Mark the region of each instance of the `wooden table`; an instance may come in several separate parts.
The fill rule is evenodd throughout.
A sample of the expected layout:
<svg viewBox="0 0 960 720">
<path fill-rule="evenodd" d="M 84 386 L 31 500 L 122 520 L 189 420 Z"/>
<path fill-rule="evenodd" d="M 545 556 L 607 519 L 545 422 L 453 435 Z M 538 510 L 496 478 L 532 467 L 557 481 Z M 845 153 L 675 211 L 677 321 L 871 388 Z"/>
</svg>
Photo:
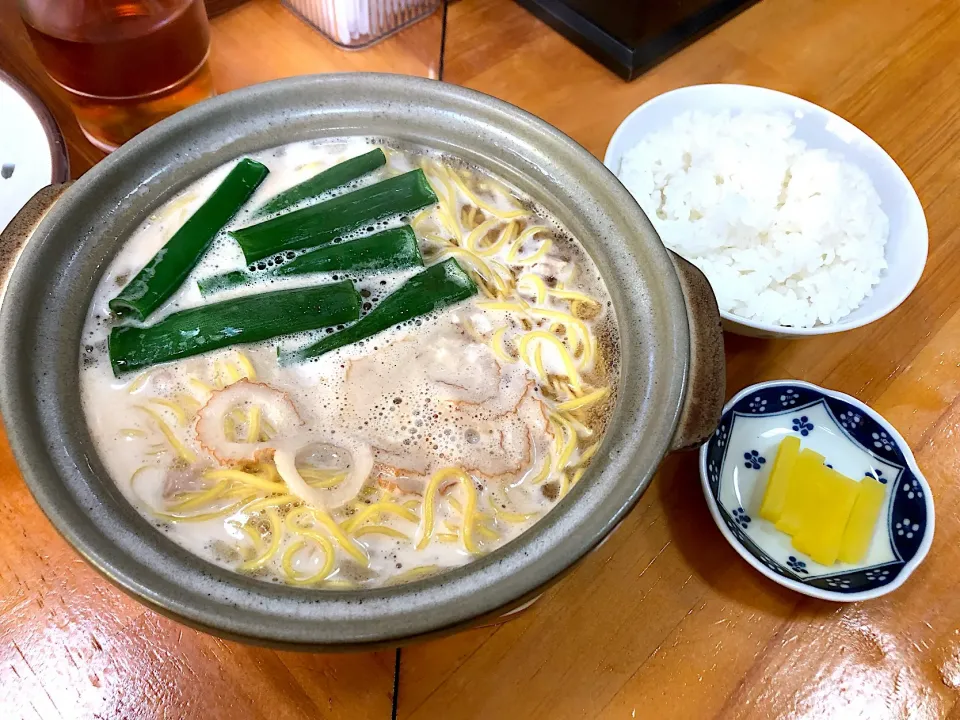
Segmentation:
<svg viewBox="0 0 960 720">
<path fill-rule="evenodd" d="M 513 622 L 391 652 L 344 656 L 294 654 L 249 647 L 194 632 L 145 609 L 100 578 L 61 540 L 32 501 L 3 442 L 0 460 L 0 718 L 389 718 L 394 700 L 400 718 L 698 718 L 702 717 L 919 718 L 959 717 L 960 657 L 960 484 L 960 443 L 960 290 L 960 186 L 960 5 L 951 0 L 766 0 L 633 83 L 625 84 L 508 0 L 462 0 L 449 11 L 445 79 L 496 95 L 531 110 L 571 135 L 599 156 L 618 122 L 640 102 L 677 86 L 708 81 L 762 84 L 806 97 L 847 117 L 883 145 L 911 178 L 924 204 L 930 228 L 930 257 L 920 287 L 894 315 L 869 327 L 831 337 L 793 342 L 727 338 L 729 394 L 757 380 L 798 377 L 855 395 L 885 414 L 909 441 L 935 492 L 937 532 L 929 558 L 904 587 L 886 598 L 862 604 L 836 605 L 803 598 L 771 583 L 747 566 L 724 541 L 705 510 L 693 455 L 670 456 L 642 501 L 611 540 Z M 340 54 L 270 0 L 259 0 L 215 20 L 212 67 L 221 90 L 284 75 L 339 69 L 380 69 L 435 76 L 441 23 L 437 16 L 366 53 Z M 0 65 L 37 89 L 64 126 L 76 175 L 101 157 L 78 134 L 69 114 L 36 63 L 16 20 L 13 0 L 0 0 Z"/>
</svg>

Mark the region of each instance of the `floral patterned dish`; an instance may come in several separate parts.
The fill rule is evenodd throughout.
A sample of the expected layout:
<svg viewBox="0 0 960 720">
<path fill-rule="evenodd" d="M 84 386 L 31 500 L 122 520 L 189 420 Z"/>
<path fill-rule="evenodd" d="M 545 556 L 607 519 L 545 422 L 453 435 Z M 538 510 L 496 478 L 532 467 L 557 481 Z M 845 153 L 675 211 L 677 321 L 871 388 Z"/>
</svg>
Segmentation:
<svg viewBox="0 0 960 720">
<path fill-rule="evenodd" d="M 833 601 L 856 601 L 877 597 L 898 588 L 927 555 L 934 531 L 934 510 L 931 491 L 904 439 L 881 416 L 855 398 L 800 381 L 778 381 L 756 384 L 738 393 L 725 407 L 718 429 L 700 451 L 700 475 L 710 511 L 722 532 L 738 553 L 759 571 L 780 584 L 804 594 Z M 758 515 L 760 501 L 779 442 L 785 435 L 798 435 L 802 444 L 824 455 L 828 464 L 849 477 L 873 476 L 888 488 L 887 498 L 866 557 L 860 564 L 820 565 L 791 546 L 790 538 Z"/>
</svg>

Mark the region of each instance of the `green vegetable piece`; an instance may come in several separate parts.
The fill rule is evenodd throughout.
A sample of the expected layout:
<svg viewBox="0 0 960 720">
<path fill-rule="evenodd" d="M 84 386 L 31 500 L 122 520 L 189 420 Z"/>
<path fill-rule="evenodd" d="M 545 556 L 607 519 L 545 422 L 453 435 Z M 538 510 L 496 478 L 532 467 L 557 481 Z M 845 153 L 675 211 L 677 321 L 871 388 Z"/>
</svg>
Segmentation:
<svg viewBox="0 0 960 720">
<path fill-rule="evenodd" d="M 175 312 L 151 326 L 117 326 L 111 330 L 108 343 L 110 359 L 115 375 L 163 362 L 191 356 L 227 346 L 256 342 L 279 336 L 352 322 L 359 318 L 361 301 L 359 294 L 348 281 L 308 288 L 278 291 L 250 296 Z"/>
<path fill-rule="evenodd" d="M 342 162 L 280 193 L 257 210 L 253 216 L 258 217 L 279 212 L 305 200 L 318 197 L 326 192 L 355 180 L 385 165 L 386 158 L 382 150 L 378 148 L 369 152 Z"/>
<path fill-rule="evenodd" d="M 108 305 L 113 312 L 143 321 L 175 293 L 206 252 L 216 236 L 254 192 L 269 172 L 261 163 L 245 158 L 236 165 L 208 199 L 184 224 Z"/>
<path fill-rule="evenodd" d="M 293 364 L 315 358 L 342 347 L 371 337 L 395 325 L 443 308 L 470 297 L 477 293 L 477 286 L 454 259 L 451 258 L 430 267 L 406 281 L 401 287 L 387 297 L 368 314 L 345 329 L 327 336 L 314 344 L 298 350 L 281 354 L 280 359 L 282 365 Z"/>
<path fill-rule="evenodd" d="M 351 241 L 323 247 L 310 251 L 282 265 L 266 271 L 239 270 L 217 275 L 197 281 L 200 291 L 204 297 L 219 291 L 261 280 L 311 273 L 335 271 L 369 272 L 400 269 L 424 265 L 414 231 L 408 225 Z"/>
<path fill-rule="evenodd" d="M 249 264 L 289 250 L 328 245 L 340 236 L 390 217 L 411 213 L 438 201 L 422 170 L 418 169 L 313 205 L 251 226 L 231 231 L 229 234 L 237 240 Z"/>
</svg>

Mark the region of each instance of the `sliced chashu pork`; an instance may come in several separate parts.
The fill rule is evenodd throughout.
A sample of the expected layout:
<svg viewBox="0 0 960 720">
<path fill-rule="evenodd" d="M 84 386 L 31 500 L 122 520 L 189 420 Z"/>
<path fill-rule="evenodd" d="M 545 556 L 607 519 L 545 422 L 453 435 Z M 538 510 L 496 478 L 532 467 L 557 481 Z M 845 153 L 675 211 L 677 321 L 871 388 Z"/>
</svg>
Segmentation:
<svg viewBox="0 0 960 720">
<path fill-rule="evenodd" d="M 374 448 L 377 461 L 415 475 L 425 475 L 441 467 L 452 466 L 489 476 L 523 473 L 546 442 L 548 428 L 541 403 L 534 395 L 533 386 L 522 365 L 501 366 L 488 346 L 465 339 L 453 324 L 445 324 L 431 332 L 420 333 L 379 348 L 375 353 L 349 363 L 344 379 L 344 402 L 341 419 L 345 426 L 361 435 Z"/>
</svg>

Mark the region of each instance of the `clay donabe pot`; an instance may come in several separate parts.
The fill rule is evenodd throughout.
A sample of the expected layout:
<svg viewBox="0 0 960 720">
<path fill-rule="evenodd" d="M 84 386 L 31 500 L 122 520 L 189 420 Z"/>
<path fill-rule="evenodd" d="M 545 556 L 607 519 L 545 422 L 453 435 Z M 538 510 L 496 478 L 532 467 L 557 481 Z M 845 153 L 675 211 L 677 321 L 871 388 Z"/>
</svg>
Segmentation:
<svg viewBox="0 0 960 720">
<path fill-rule="evenodd" d="M 169 118 L 130 141 L 67 188 L 51 188 L 35 197 L 2 236 L 7 284 L 0 315 L 0 407 L 19 468 L 38 503 L 65 538 L 105 576 L 152 608 L 190 625 L 229 637 L 262 644 L 330 650 L 391 645 L 497 618 L 529 601 L 603 540 L 641 497 L 666 452 L 700 444 L 716 427 L 724 394 L 723 345 L 716 302 L 702 273 L 667 251 L 635 201 L 601 162 L 551 125 L 496 99 L 449 84 L 394 75 L 346 74 L 281 80 L 222 95 Z M 519 538 L 463 567 L 409 584 L 370 590 L 324 592 L 259 581 L 210 564 L 184 550 L 137 513 L 108 476 L 91 439 L 82 411 L 78 380 L 81 331 L 92 294 L 105 268 L 133 229 L 163 203 L 214 168 L 245 154 L 300 140 L 346 135 L 392 138 L 449 151 L 498 175 L 539 201 L 579 239 L 598 267 L 610 292 L 622 342 L 618 400 L 605 440 L 584 477 L 558 506 Z"/>
</svg>

